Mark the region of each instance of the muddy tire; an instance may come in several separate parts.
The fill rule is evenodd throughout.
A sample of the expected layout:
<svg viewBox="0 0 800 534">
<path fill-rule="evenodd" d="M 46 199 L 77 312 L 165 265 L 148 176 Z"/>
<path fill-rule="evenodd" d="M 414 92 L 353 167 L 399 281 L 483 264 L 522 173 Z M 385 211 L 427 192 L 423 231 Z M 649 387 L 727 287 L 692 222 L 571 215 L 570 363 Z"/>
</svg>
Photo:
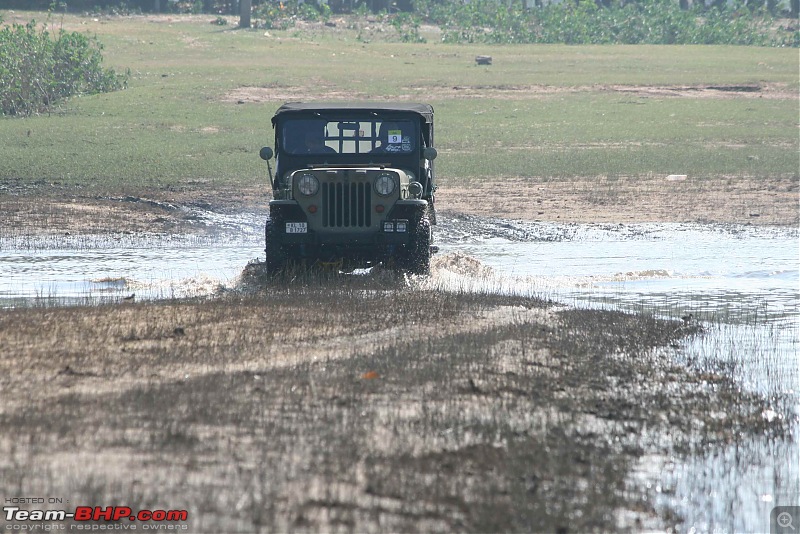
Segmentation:
<svg viewBox="0 0 800 534">
<path fill-rule="evenodd" d="M 268 219 L 265 225 L 265 234 L 266 274 L 271 277 L 280 274 L 285 270 L 287 263 L 287 259 L 286 255 L 278 241 L 278 230 L 273 221 Z"/>
<path fill-rule="evenodd" d="M 408 249 L 399 255 L 396 264 L 403 270 L 416 275 L 426 275 L 430 274 L 430 264 L 431 252 L 430 248 L 431 240 L 431 226 L 427 217 L 423 217 L 417 226 Z"/>
</svg>

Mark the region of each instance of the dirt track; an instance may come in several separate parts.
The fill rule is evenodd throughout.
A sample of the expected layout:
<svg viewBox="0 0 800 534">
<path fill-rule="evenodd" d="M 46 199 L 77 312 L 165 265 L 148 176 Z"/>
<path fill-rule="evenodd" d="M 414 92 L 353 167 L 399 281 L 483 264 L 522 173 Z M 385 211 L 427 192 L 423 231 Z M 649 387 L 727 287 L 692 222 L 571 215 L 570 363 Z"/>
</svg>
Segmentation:
<svg viewBox="0 0 800 534">
<path fill-rule="evenodd" d="M 796 93 L 782 84 L 714 85 L 673 85 L 659 86 L 594 84 L 589 86 L 506 85 L 485 85 L 455 86 L 451 85 L 435 87 L 427 86 L 409 86 L 404 88 L 405 95 L 401 99 L 420 100 L 420 93 L 424 93 L 426 100 L 481 99 L 505 100 L 528 99 L 555 94 L 592 92 L 593 93 L 619 93 L 631 96 L 644 97 L 689 98 L 744 98 L 797 99 Z M 225 102 L 242 103 L 301 101 L 311 101 L 323 98 L 319 96 L 319 86 L 311 87 L 274 85 L 266 87 L 240 87 L 225 94 L 221 100 Z M 328 89 L 324 96 L 325 100 L 369 99 L 369 95 Z"/>
</svg>

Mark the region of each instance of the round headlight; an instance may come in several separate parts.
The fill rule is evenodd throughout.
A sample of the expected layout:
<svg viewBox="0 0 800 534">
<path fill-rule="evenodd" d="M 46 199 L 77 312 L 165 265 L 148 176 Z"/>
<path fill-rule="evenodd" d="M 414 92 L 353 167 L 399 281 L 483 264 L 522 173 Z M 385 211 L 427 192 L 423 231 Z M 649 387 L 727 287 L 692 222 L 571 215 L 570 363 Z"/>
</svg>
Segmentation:
<svg viewBox="0 0 800 534">
<path fill-rule="evenodd" d="M 419 182 L 413 181 L 410 182 L 408 187 L 409 195 L 414 198 L 418 198 L 422 196 L 423 188 Z"/>
<path fill-rule="evenodd" d="M 394 176 L 390 174 L 382 174 L 377 177 L 375 184 L 375 189 L 378 194 L 383 196 L 387 196 L 393 193 L 396 187 L 396 182 Z"/>
<path fill-rule="evenodd" d="M 307 196 L 311 196 L 317 193 L 319 189 L 319 182 L 317 178 L 312 174 L 308 173 L 300 174 L 297 184 L 298 189 L 300 193 Z"/>
</svg>

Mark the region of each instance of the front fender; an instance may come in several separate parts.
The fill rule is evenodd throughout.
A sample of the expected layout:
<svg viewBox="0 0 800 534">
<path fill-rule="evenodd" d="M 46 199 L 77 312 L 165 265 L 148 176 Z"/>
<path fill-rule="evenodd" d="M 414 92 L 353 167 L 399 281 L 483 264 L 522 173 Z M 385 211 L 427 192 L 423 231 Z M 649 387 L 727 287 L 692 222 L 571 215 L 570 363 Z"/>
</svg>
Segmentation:
<svg viewBox="0 0 800 534">
<path fill-rule="evenodd" d="M 406 219 L 410 221 L 414 221 L 414 225 L 424 216 L 428 207 L 428 201 L 421 199 L 409 199 L 405 200 L 398 200 L 388 214 L 387 219 Z"/>
</svg>

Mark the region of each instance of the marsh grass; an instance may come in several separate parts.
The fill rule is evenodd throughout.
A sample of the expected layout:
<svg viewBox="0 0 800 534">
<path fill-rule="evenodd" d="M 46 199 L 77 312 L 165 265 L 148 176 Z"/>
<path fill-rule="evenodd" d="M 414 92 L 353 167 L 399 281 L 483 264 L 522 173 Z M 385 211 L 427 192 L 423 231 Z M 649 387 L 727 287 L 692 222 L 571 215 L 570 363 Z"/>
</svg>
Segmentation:
<svg viewBox="0 0 800 534">
<path fill-rule="evenodd" d="M 5 490 L 26 494 L 60 495 L 86 505 L 187 508 L 194 532 L 317 531 L 500 531 L 611 530 L 663 524 L 643 489 L 631 486 L 630 472 L 645 452 L 689 451 L 735 443 L 750 435 L 783 436 L 787 419 L 763 420 L 764 400 L 736 389 L 724 373 L 677 364 L 671 349 L 656 348 L 697 332 L 681 322 L 614 312 L 548 309 L 543 302 L 528 298 L 370 288 L 343 280 L 314 283 L 299 280 L 244 297 L 232 295 L 212 300 L 62 309 L 9 310 L 0 314 L 0 371 L 4 411 L 0 415 L 0 476 Z M 639 522 L 620 522 L 619 510 L 634 510 Z"/>
</svg>

